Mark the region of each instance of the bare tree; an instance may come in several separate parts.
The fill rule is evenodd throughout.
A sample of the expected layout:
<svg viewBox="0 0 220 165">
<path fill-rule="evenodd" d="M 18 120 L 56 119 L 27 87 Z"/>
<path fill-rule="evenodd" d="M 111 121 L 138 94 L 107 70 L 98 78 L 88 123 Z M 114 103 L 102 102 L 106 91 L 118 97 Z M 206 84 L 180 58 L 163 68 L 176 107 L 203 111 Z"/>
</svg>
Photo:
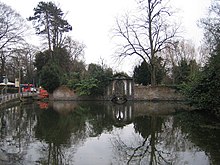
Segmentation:
<svg viewBox="0 0 220 165">
<path fill-rule="evenodd" d="M 198 51 L 199 57 L 198 61 L 201 66 L 203 66 L 207 63 L 209 58 L 210 58 L 210 53 L 211 51 L 208 46 L 204 43 L 202 45 L 198 47 Z"/>
<path fill-rule="evenodd" d="M 83 60 L 84 58 L 84 49 L 87 47 L 82 43 L 81 43 L 78 41 L 74 40 L 70 37 L 66 37 L 63 44 L 64 47 L 67 51 L 73 61 L 76 60 Z"/>
<path fill-rule="evenodd" d="M 19 76 L 19 71 L 20 73 L 22 82 L 27 83 L 34 83 L 35 76 L 34 59 L 34 54 L 36 54 L 37 50 L 38 49 L 33 46 L 34 45 L 26 44 L 26 46 L 18 47 L 10 52 L 10 54 L 8 57 L 7 66 L 6 64 L 7 75 L 9 79 L 13 80 Z"/>
<path fill-rule="evenodd" d="M 0 74 L 2 75 L 6 74 L 5 67 L 6 67 L 6 63 L 8 59 L 14 50 L 19 46 L 24 45 L 25 42 L 24 37 L 24 33 L 28 32 L 27 31 L 27 27 L 25 23 L 23 22 L 25 22 L 20 15 L 13 10 L 8 6 L 3 3 L 0 2 L 0 57 L 1 69 Z"/>
<path fill-rule="evenodd" d="M 172 46 L 167 46 L 166 49 L 163 50 L 162 55 L 166 59 L 167 67 L 166 65 L 168 71 L 170 71 L 169 74 L 172 78 L 172 80 L 174 84 L 177 83 L 176 80 L 180 75 L 185 76 L 187 68 L 184 68 L 188 66 L 189 68 L 188 67 L 189 70 L 187 74 L 189 76 L 193 76 L 196 72 L 198 69 L 199 64 L 198 60 L 199 60 L 198 54 L 196 50 L 195 46 L 192 41 L 182 39 L 184 40 L 179 40 L 173 41 L 173 42 Z"/>
<path fill-rule="evenodd" d="M 70 71 L 75 72 L 83 71 L 85 69 L 85 65 L 84 56 L 86 45 L 78 41 L 74 40 L 70 37 L 69 36 L 65 38 L 63 43 L 62 44 L 62 48 L 63 46 L 66 50 L 69 56 L 71 62 L 70 65 Z"/>
<path fill-rule="evenodd" d="M 139 0 L 138 3 L 140 11 L 132 18 L 127 15 L 121 20 L 117 19 L 116 23 L 117 23 L 115 30 L 115 36 L 120 37 L 125 41 L 120 47 L 120 52 L 118 56 L 123 58 L 124 57 L 136 55 L 142 58 L 146 62 L 150 62 L 150 67 L 149 69 L 151 73 L 151 85 L 157 85 L 156 78 L 156 57 L 160 51 L 164 49 L 168 44 L 171 44 L 171 40 L 175 38 L 179 28 L 176 24 L 171 24 L 172 17 L 173 13 L 165 1 L 167 0 Z"/>
<path fill-rule="evenodd" d="M 220 41 L 220 33 L 219 29 L 220 25 L 220 1 L 218 0 L 213 0 L 213 1 L 210 7 L 208 12 L 207 17 L 201 19 L 199 23 L 199 26 L 204 29 L 204 40 L 206 45 L 206 49 L 209 49 L 210 52 L 214 50 L 219 45 Z"/>
<path fill-rule="evenodd" d="M 192 60 L 196 60 L 197 54 L 195 47 L 195 46 L 192 41 L 182 39 L 184 40 L 179 40 L 173 41 L 173 43 L 171 47 L 169 46 L 165 47 L 167 48 L 161 53 L 166 56 L 163 58 L 169 60 L 172 66 L 178 65 L 182 60 L 185 60 L 189 62 Z"/>
</svg>

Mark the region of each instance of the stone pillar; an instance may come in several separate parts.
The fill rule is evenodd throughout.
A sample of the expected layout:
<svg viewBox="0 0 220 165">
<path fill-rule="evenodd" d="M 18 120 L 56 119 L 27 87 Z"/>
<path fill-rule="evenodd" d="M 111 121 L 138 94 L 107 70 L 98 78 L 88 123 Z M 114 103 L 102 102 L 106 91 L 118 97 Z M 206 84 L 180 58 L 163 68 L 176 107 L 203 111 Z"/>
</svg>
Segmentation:
<svg viewBox="0 0 220 165">
<path fill-rule="evenodd" d="M 132 93 L 132 83 L 133 82 L 129 81 L 129 94 L 131 97 Z"/>
<path fill-rule="evenodd" d="M 125 93 L 123 94 L 127 95 L 127 81 L 123 81 L 124 83 L 124 89 Z"/>
</svg>

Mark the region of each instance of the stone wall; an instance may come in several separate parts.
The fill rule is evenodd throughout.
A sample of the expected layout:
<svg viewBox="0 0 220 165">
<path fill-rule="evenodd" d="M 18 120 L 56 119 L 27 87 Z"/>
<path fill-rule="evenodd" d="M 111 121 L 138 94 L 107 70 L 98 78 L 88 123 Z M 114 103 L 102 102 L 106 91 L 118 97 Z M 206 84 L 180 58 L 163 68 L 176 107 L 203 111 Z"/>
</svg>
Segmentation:
<svg viewBox="0 0 220 165">
<path fill-rule="evenodd" d="M 154 87 L 150 86 L 134 86 L 134 100 L 155 100 L 176 101 L 174 100 L 180 101 L 184 100 L 184 97 L 174 89 L 168 87 L 162 86 L 158 86 Z M 54 91 L 52 95 L 50 95 L 50 100 L 106 100 L 105 97 L 92 97 L 78 96 L 76 92 L 66 87 L 59 87 L 58 89 Z"/>
<path fill-rule="evenodd" d="M 62 86 L 60 87 L 54 91 L 52 95 L 51 94 L 49 99 L 51 100 L 62 101 L 77 100 L 75 101 L 86 100 L 104 100 L 104 98 L 102 97 L 97 97 L 81 96 L 77 95 L 77 93 L 73 90 L 69 89 L 68 87 Z"/>
<path fill-rule="evenodd" d="M 54 91 L 52 95 L 50 95 L 50 100 L 76 100 L 78 96 L 76 95 L 75 91 L 71 90 L 68 88 L 64 86 L 62 86 L 60 87 Z"/>
<path fill-rule="evenodd" d="M 135 86 L 134 89 L 134 100 L 165 100 L 167 101 L 184 100 L 184 97 L 174 89 L 172 88 L 167 87 L 163 86 L 154 86 L 156 87 L 148 86 Z"/>
</svg>

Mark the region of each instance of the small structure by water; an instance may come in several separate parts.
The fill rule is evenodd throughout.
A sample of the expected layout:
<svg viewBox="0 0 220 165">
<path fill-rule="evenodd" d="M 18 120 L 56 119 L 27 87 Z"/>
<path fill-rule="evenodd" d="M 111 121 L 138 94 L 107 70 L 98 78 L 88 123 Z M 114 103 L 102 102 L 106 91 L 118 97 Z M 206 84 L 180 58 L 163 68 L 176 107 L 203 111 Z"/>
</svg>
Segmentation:
<svg viewBox="0 0 220 165">
<path fill-rule="evenodd" d="M 114 77 L 113 77 L 112 81 L 108 87 L 107 86 L 106 99 L 108 100 L 112 100 L 112 101 L 120 104 L 124 103 L 128 100 L 133 100 L 134 94 L 134 90 L 133 88 L 134 84 L 133 79 L 127 76 L 120 74 L 119 74 Z"/>
</svg>

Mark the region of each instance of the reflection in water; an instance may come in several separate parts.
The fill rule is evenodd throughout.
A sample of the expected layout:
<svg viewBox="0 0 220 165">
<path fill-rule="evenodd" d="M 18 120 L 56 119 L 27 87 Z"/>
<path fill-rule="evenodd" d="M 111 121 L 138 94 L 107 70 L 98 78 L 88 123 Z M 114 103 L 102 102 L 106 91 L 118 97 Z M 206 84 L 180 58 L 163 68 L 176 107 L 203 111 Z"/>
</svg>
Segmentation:
<svg viewBox="0 0 220 165">
<path fill-rule="evenodd" d="M 183 104 L 176 104 L 164 102 L 128 102 L 122 105 L 116 105 L 110 102 L 52 102 L 44 106 L 38 103 L 18 105 L 10 108 L 0 110 L 0 164 L 80 164 L 177 164 L 218 164 L 220 161 L 220 124 L 213 119 L 198 112 L 193 112 L 181 111 L 188 108 Z"/>
<path fill-rule="evenodd" d="M 181 153 L 190 153 L 190 148 L 194 148 L 193 144 L 188 141 L 185 134 L 184 136 L 178 128 L 173 128 L 173 118 L 169 117 L 165 119 L 161 117 L 148 116 L 137 118 L 134 122 L 134 129 L 140 134 L 133 134 L 132 138 L 127 139 L 127 137 L 123 138 L 122 139 L 120 135 L 113 139 L 113 145 L 117 154 L 117 155 L 121 155 L 120 161 L 122 161 L 126 164 L 185 164 L 190 164 L 193 162 L 183 162 L 181 156 L 180 158 Z M 200 155 L 197 156 L 201 159 Z M 197 161 L 192 163 L 198 163 Z"/>
<path fill-rule="evenodd" d="M 127 104 L 123 104 L 119 105 L 115 104 L 108 104 L 107 107 L 107 112 L 110 117 L 114 120 L 114 126 L 118 127 L 122 127 L 128 124 L 132 123 L 133 111 L 133 105 L 128 103 Z"/>
</svg>

